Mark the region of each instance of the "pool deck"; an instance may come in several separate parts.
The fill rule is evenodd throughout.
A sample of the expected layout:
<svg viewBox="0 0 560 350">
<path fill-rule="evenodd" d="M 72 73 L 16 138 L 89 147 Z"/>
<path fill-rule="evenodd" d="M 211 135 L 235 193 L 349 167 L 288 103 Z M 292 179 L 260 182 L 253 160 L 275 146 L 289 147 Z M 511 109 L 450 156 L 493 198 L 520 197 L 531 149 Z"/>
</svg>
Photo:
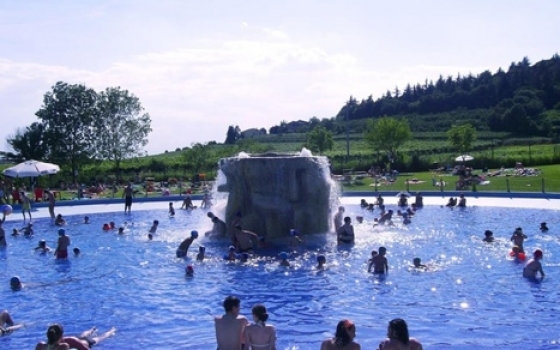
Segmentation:
<svg viewBox="0 0 560 350">
<path fill-rule="evenodd" d="M 467 206 L 507 207 L 518 208 L 537 208 L 551 210 L 560 210 L 560 196 L 556 194 L 546 196 L 549 198 L 529 198 L 525 196 L 519 197 L 515 193 L 493 197 L 491 193 L 479 193 L 475 194 L 469 193 L 464 195 L 467 199 Z M 86 215 L 94 213 L 107 213 L 124 211 L 124 200 L 115 199 L 100 201 L 91 200 L 79 201 L 69 201 L 57 202 L 56 212 L 64 216 L 75 215 Z M 180 208 L 183 197 L 173 196 L 169 197 L 147 198 L 135 198 L 132 207 L 132 211 L 161 210 L 167 210 L 167 202 L 173 202 L 176 210 Z M 375 194 L 371 192 L 363 193 L 349 192 L 340 197 L 341 204 L 359 204 L 359 200 L 363 198 L 370 202 L 374 200 Z M 445 205 L 451 196 L 457 197 L 459 193 L 444 193 L 444 195 L 431 193 L 423 195 L 425 205 Z M 41 218 L 50 217 L 45 203 L 40 203 L 32 207 L 33 218 Z M 385 200 L 385 204 L 390 206 L 397 205 L 398 198 L 395 193 L 380 193 Z M 14 206 L 14 213 L 6 218 L 6 221 L 20 221 L 22 218 L 20 206 Z M 193 201 L 201 200 L 203 196 L 192 196 Z M 408 200 L 412 203 L 413 197 Z"/>
</svg>

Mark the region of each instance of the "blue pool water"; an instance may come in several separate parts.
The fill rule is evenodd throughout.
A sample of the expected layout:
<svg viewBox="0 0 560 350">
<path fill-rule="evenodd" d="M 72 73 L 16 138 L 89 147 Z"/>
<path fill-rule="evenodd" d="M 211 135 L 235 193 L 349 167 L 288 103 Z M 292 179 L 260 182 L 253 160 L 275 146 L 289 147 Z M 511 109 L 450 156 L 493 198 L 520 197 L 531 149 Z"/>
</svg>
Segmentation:
<svg viewBox="0 0 560 350">
<path fill-rule="evenodd" d="M 430 206 L 420 210 L 409 227 L 375 228 L 367 223 L 354 223 L 357 239 L 352 248 L 337 248 L 332 234 L 306 238 L 305 246 L 290 250 L 285 243 L 261 252 L 264 256 L 248 264 L 227 264 L 220 258 L 227 249 L 228 242 L 209 242 L 202 238 L 191 247 L 187 261 L 175 258 L 175 249 L 192 228 L 203 232 L 210 228 L 210 221 L 199 208 L 191 213 L 178 210 L 175 218 L 169 219 L 164 204 L 161 210 L 136 212 L 128 217 L 121 213 L 90 214 L 92 225 L 81 224 L 82 216 L 68 217 L 67 233 L 72 237 L 72 247 L 80 246 L 83 256 L 63 261 L 33 252 L 38 240 L 45 239 L 54 250 L 57 228 L 47 219 L 35 220 L 35 238 L 10 237 L 11 228 L 22 226 L 9 221 L 5 225 L 9 247 L 0 251 L 0 308 L 9 310 L 16 321 L 25 323 L 26 327 L 0 339 L 0 349 L 30 349 L 43 338 L 48 324 L 56 322 L 63 324 L 67 334 L 77 334 L 95 324 L 101 332 L 117 326 L 117 335 L 97 345 L 96 349 L 215 349 L 213 316 L 224 313 L 221 304 L 226 295 L 237 295 L 242 301 L 242 313 L 249 316 L 253 303 L 264 303 L 270 312 L 270 323 L 277 326 L 279 349 L 318 349 L 322 340 L 331 336 L 340 318 L 352 318 L 357 326 L 357 340 L 364 349 L 374 349 L 385 336 L 388 321 L 399 316 L 408 322 L 411 334 L 419 339 L 427 349 L 551 349 L 560 347 L 560 300 L 558 212 L 538 209 L 476 207 L 459 210 Z M 525 245 L 527 253 L 540 246 L 544 251 L 543 268 L 547 275 L 542 283 L 529 282 L 521 277 L 523 266 L 509 259 L 510 235 L 516 226 L 521 226 L 529 237 Z M 366 273 L 366 263 L 371 250 L 387 246 L 390 274 L 382 278 Z M 125 236 L 101 231 L 102 222 L 115 221 L 118 226 L 128 222 Z M 432 267 L 428 272 L 414 271 L 409 265 L 416 255 Z M 277 253 L 289 250 L 293 267 L 278 268 Z M 27 286 L 15 293 L 9 289 L 9 278 L 18 275 Z M 328 270 L 319 272 L 314 269 L 316 254 L 327 255 Z M 159 219 L 160 227 L 154 241 L 148 243 L 147 232 L 153 219 Z M 371 224 L 373 217 L 356 206 L 346 206 L 349 216 L 363 215 Z M 198 243 L 207 246 L 207 258 L 203 263 L 194 261 Z M 481 240 L 485 229 L 493 229 L 497 242 L 484 245 Z M 189 262 L 195 266 L 195 278 L 184 278 L 184 268 Z M 550 231 L 544 235 L 537 230 L 541 221 L 549 222 Z"/>
</svg>

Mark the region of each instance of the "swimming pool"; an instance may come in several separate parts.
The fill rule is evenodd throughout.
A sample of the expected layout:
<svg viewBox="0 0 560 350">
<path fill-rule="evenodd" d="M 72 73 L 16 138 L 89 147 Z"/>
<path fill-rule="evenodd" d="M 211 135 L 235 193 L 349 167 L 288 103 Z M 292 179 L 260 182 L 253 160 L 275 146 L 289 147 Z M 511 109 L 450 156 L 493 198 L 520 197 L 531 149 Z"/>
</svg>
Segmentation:
<svg viewBox="0 0 560 350">
<path fill-rule="evenodd" d="M 134 212 L 126 217 L 122 212 L 91 214 L 91 225 L 81 224 L 83 215 L 67 217 L 69 224 L 65 227 L 74 247 L 81 247 L 82 257 L 61 261 L 33 252 L 39 239 L 44 239 L 54 248 L 58 228 L 45 218 L 35 220 L 35 238 L 10 237 L 11 228 L 23 226 L 10 221 L 4 224 L 8 237 L 8 249 L 0 251 L 0 308 L 9 310 L 16 321 L 25 323 L 26 327 L 0 339 L 0 349 L 32 348 L 45 334 L 48 324 L 58 322 L 64 325 L 66 334 L 77 334 L 95 324 L 101 332 L 115 325 L 118 334 L 95 347 L 99 349 L 211 349 L 215 348 L 213 317 L 223 313 L 221 304 L 226 295 L 237 295 L 241 300 L 242 313 L 248 317 L 253 303 L 264 303 L 270 314 L 270 323 L 277 326 L 279 349 L 318 349 L 322 340 L 332 335 L 339 320 L 347 317 L 356 321 L 358 341 L 364 349 L 374 349 L 385 336 L 388 320 L 400 317 L 408 322 L 411 336 L 418 337 L 426 349 L 547 349 L 558 348 L 560 324 L 558 319 L 560 280 L 557 276 L 559 241 L 557 237 L 558 212 L 553 210 L 471 207 L 462 210 L 427 206 L 419 212 L 408 227 L 375 229 L 369 224 L 374 218 L 356 205 L 346 205 L 348 216 L 364 215 L 366 223 L 354 223 L 357 237 L 355 247 L 337 248 L 333 235 L 307 237 L 304 247 L 289 250 L 286 245 L 265 250 L 264 257 L 245 265 L 225 263 L 221 258 L 227 247 L 227 242 L 194 242 L 206 245 L 208 258 L 202 263 L 194 261 L 195 249 L 190 248 L 188 261 L 175 258 L 175 249 L 193 228 L 203 233 L 211 225 L 202 210 L 187 212 L 178 210 L 175 219 L 168 218 L 165 202 L 158 209 Z M 522 265 L 509 259 L 510 235 L 516 226 L 521 226 L 529 237 L 525 244 L 527 253 L 540 246 L 544 251 L 543 267 L 547 276 L 542 283 L 529 282 L 521 277 Z M 366 273 L 366 263 L 371 250 L 387 246 L 390 275 L 380 278 Z M 101 231 L 102 223 L 110 221 L 122 225 L 127 222 L 125 236 Z M 432 267 L 430 272 L 418 272 L 410 268 L 412 258 L 417 256 Z M 278 268 L 277 254 L 281 251 L 290 251 L 291 268 Z M 26 285 L 22 291 L 11 292 L 8 278 L 18 275 Z M 313 269 L 317 254 L 326 254 L 328 270 L 320 272 Z M 154 218 L 160 221 L 158 234 L 152 242 L 147 241 L 147 232 Z M 497 242 L 484 245 L 481 240 L 485 229 L 493 229 Z M 195 266 L 195 278 L 184 278 L 184 269 L 188 262 Z M 547 221 L 551 230 L 544 235 L 538 229 L 540 221 Z M 360 203 L 358 198 L 344 198 L 345 202 Z"/>
</svg>

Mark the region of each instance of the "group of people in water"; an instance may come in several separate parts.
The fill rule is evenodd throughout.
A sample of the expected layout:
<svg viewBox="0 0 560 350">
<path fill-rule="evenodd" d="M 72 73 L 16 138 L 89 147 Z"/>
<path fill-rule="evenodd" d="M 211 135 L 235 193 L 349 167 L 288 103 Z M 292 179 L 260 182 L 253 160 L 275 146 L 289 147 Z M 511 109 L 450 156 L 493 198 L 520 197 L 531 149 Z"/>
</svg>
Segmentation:
<svg viewBox="0 0 560 350">
<path fill-rule="evenodd" d="M 240 299 L 234 296 L 227 296 L 223 303 L 225 313 L 214 318 L 215 331 L 218 350 L 276 350 L 277 335 L 275 326 L 267 323 L 269 315 L 265 306 L 261 304 L 253 305 L 252 310 L 252 324 L 240 313 L 241 307 Z M 381 341 L 378 350 L 422 350 L 422 345 L 417 339 L 410 337 L 407 324 L 403 319 L 398 318 L 390 321 L 387 330 L 387 338 Z M 356 333 L 356 324 L 349 319 L 342 319 L 338 323 L 333 337 L 325 340 L 321 343 L 320 350 L 361 350 L 359 343 L 355 341 Z"/>
</svg>

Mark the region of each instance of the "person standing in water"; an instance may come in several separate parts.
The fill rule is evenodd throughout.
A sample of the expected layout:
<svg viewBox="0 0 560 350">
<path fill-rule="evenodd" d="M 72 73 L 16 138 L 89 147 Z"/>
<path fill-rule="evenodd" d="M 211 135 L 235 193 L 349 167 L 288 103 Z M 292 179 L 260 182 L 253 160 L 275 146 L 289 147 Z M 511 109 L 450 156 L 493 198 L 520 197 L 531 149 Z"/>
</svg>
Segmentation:
<svg viewBox="0 0 560 350">
<path fill-rule="evenodd" d="M 130 182 L 129 182 L 127 186 L 124 190 L 123 193 L 122 198 L 126 199 L 125 200 L 125 214 L 127 213 L 127 209 L 130 215 L 131 211 L 132 200 L 134 196 L 134 191 Z"/>
<path fill-rule="evenodd" d="M 68 255 L 68 248 L 71 244 L 70 239 L 65 233 L 65 229 L 59 229 L 58 234 L 59 234 L 58 243 L 54 253 L 56 259 L 67 259 Z"/>
</svg>

